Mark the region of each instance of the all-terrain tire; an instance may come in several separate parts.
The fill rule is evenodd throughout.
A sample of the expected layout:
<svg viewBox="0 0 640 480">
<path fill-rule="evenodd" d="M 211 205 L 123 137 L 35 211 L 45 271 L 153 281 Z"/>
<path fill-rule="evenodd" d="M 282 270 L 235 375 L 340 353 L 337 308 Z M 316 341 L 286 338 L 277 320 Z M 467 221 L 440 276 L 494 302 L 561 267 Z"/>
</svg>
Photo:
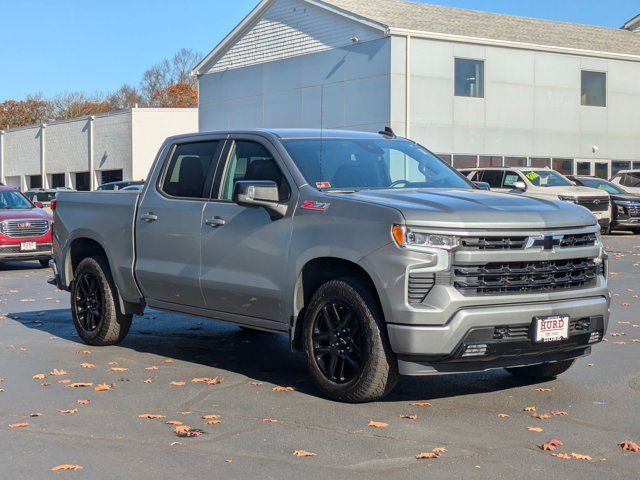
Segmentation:
<svg viewBox="0 0 640 480">
<path fill-rule="evenodd" d="M 85 343 L 95 346 L 104 346 L 118 344 L 126 337 L 132 322 L 132 315 L 122 314 L 119 308 L 116 290 L 107 260 L 104 256 L 88 257 L 81 261 L 74 273 L 74 280 L 71 287 L 71 306 L 74 323 L 78 334 Z M 101 308 L 99 317 L 95 323 L 95 328 L 89 329 L 83 321 L 82 293 L 80 283 L 84 277 L 91 279 L 96 291 L 96 295 L 100 300 Z"/>
<path fill-rule="evenodd" d="M 574 363 L 575 359 L 561 361 L 550 363 L 544 363 L 536 365 L 508 368 L 506 370 L 515 376 L 539 380 L 554 378 L 568 370 Z"/>
<path fill-rule="evenodd" d="M 352 403 L 370 402 L 383 398 L 394 388 L 399 376 L 396 356 L 391 349 L 388 339 L 386 324 L 375 293 L 366 283 L 357 278 L 343 278 L 328 281 L 319 287 L 313 295 L 305 314 L 303 329 L 303 341 L 309 369 L 316 383 L 327 397 L 335 400 Z M 361 331 L 358 335 L 362 344 L 360 351 L 362 358 L 361 372 L 345 383 L 334 382 L 323 372 L 319 362 L 314 353 L 313 333 L 315 324 L 323 308 L 331 302 L 339 302 L 352 310 L 352 317 L 358 324 Z"/>
</svg>

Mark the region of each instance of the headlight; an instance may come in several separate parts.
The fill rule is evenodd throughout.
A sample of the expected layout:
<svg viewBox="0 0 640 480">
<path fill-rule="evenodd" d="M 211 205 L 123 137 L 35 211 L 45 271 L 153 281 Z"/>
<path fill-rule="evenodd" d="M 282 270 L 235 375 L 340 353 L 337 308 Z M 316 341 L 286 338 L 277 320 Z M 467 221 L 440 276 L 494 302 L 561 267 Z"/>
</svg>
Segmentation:
<svg viewBox="0 0 640 480">
<path fill-rule="evenodd" d="M 394 225 L 392 228 L 392 235 L 397 245 L 404 248 L 410 247 L 435 248 L 451 251 L 459 246 L 459 238 L 455 236 L 421 232 L 414 231 L 403 225 Z"/>
<path fill-rule="evenodd" d="M 561 195 L 558 196 L 559 200 L 572 203 L 577 204 L 578 202 L 576 197 Z"/>
</svg>

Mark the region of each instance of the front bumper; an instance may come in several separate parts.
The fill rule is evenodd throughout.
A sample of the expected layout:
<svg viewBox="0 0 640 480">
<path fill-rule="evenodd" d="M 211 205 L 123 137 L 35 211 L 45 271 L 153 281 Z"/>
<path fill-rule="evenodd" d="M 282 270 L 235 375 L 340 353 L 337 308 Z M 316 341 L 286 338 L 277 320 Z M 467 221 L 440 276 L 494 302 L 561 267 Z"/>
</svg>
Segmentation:
<svg viewBox="0 0 640 480">
<path fill-rule="evenodd" d="M 0 261 L 6 261 L 17 260 L 21 261 L 32 260 L 42 260 L 51 258 L 52 254 L 52 243 L 38 243 L 36 246 L 36 250 L 23 252 L 20 248 L 20 245 L 0 245 Z"/>
</svg>

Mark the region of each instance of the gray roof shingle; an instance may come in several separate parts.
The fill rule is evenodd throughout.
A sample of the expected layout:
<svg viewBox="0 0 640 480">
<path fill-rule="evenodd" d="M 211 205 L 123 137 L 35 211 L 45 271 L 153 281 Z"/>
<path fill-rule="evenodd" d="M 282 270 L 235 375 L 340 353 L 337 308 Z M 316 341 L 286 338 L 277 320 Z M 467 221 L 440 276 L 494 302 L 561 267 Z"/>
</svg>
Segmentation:
<svg viewBox="0 0 640 480">
<path fill-rule="evenodd" d="M 456 35 L 503 41 L 585 50 L 604 53 L 640 56 L 640 34 L 626 30 L 499 14 L 397 0 L 322 0 L 326 3 L 391 28 L 398 28 L 426 32 Z"/>
</svg>

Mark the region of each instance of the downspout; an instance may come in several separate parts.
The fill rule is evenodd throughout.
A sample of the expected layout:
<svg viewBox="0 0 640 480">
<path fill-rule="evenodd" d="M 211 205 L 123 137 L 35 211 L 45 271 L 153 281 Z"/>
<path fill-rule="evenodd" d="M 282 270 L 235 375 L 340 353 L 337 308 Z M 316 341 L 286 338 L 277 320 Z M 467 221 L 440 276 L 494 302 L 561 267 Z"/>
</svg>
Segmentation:
<svg viewBox="0 0 640 480">
<path fill-rule="evenodd" d="M 94 169 L 94 124 L 95 116 L 89 116 L 88 119 L 89 124 L 88 127 L 88 157 L 89 179 L 90 183 L 89 185 L 90 191 L 94 191 L 96 187 L 96 181 Z"/>
<path fill-rule="evenodd" d="M 411 42 L 411 35 L 406 35 L 405 76 L 405 137 L 409 138 L 411 134 L 410 124 L 411 118 L 410 104 L 411 102 L 411 50 L 410 46 Z"/>
<path fill-rule="evenodd" d="M 40 168 L 41 182 L 42 188 L 48 188 L 46 176 L 46 123 L 41 123 L 40 142 Z"/>
</svg>

